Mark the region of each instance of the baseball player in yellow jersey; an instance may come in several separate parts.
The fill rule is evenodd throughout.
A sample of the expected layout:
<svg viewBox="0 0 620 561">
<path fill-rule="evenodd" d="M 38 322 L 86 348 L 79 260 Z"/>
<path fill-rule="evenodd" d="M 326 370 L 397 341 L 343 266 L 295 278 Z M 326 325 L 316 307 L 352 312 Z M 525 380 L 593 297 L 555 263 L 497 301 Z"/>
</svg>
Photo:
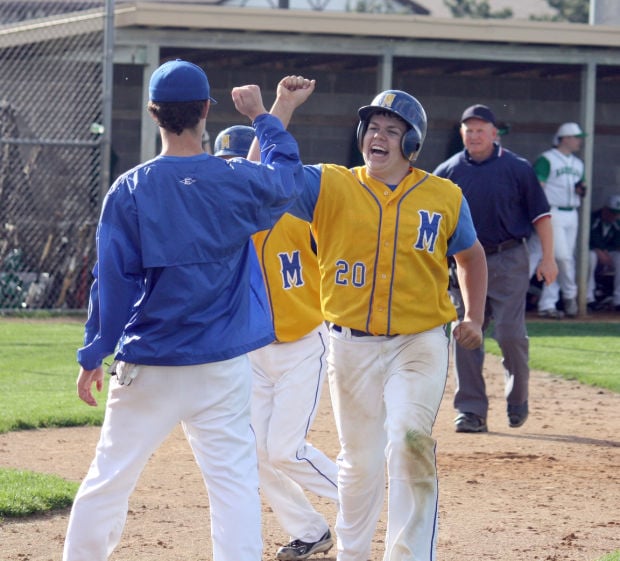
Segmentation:
<svg viewBox="0 0 620 561">
<path fill-rule="evenodd" d="M 435 446 L 431 434 L 447 378 L 449 337 L 445 326 L 457 317 L 448 295 L 448 256 L 454 256 L 460 283 L 464 286 L 466 314 L 452 334 L 466 348 L 480 347 L 487 277 L 485 253 L 477 239 L 466 200 L 456 185 L 412 166 L 426 137 L 426 114 L 418 101 L 406 92 L 390 89 L 377 95 L 370 104 L 359 109 L 358 144 L 366 165 L 349 169 L 332 163 L 305 167 L 305 189 L 290 212 L 309 221 L 317 243 L 323 316 L 330 322 L 328 377 L 341 448 L 338 458 L 339 511 L 336 523 L 338 561 L 366 561 L 384 500 L 386 460 L 389 496 L 384 561 L 434 561 L 436 556 L 438 497 Z M 287 124 L 295 107 L 287 100 L 277 100 L 270 111 Z"/>
<path fill-rule="evenodd" d="M 249 354 L 253 370 L 252 421 L 257 441 L 260 485 L 263 494 L 284 530 L 290 535 L 291 541 L 279 549 L 275 557 L 280 560 L 298 560 L 331 549 L 333 541 L 327 520 L 311 506 L 304 490 L 337 502 L 337 465 L 305 439 L 316 415 L 325 377 L 328 334 L 321 314 L 319 295 L 319 274 L 314 244 L 308 223 L 286 213 L 272 229 L 256 233 L 253 238 L 263 274 L 277 341 Z M 215 155 L 226 158 L 247 156 L 254 136 L 253 127 L 236 125 L 219 132 L 215 142 Z M 287 77 L 280 83 L 280 88 L 288 86 L 296 92 L 297 77 Z M 292 91 L 289 96 L 304 100 L 311 92 L 300 89 L 296 95 Z"/>
<path fill-rule="evenodd" d="M 259 232 L 253 238 L 263 272 L 276 335 L 276 342 L 249 353 L 253 370 L 252 423 L 257 439 L 260 485 L 263 493 L 291 541 L 277 551 L 276 558 L 283 561 L 305 559 L 314 553 L 327 552 L 334 544 L 325 517 L 316 511 L 304 494 L 304 490 L 337 502 L 337 465 L 322 452 L 305 440 L 315 418 L 325 378 L 328 341 L 327 329 L 321 313 L 319 296 L 320 282 L 316 256 L 311 244 L 310 224 L 286 213 L 270 231 Z"/>
</svg>

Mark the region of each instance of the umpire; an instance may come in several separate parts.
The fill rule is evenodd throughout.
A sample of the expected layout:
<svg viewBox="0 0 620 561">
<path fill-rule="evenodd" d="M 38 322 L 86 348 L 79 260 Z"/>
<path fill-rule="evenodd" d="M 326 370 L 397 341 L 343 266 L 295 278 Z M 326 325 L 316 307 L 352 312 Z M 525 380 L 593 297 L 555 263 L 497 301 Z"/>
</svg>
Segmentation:
<svg viewBox="0 0 620 561">
<path fill-rule="evenodd" d="M 525 159 L 502 147 L 499 142 L 495 116 L 487 106 L 478 104 L 467 108 L 462 115 L 460 129 L 464 149 L 436 167 L 435 174 L 450 179 L 460 186 L 470 207 L 473 221 L 480 241 L 485 250 L 488 269 L 488 286 L 483 330 L 494 320 L 494 336 L 501 349 L 505 371 L 505 391 L 509 427 L 521 427 L 528 417 L 529 345 L 525 322 L 525 300 L 529 282 L 529 260 L 526 241 L 534 228 L 540 238 L 543 256 L 536 270 L 537 279 L 549 284 L 555 280 L 558 270 L 553 255 L 553 240 L 549 205 L 532 167 Z M 458 414 L 455 420 L 456 431 L 470 433 L 487 432 L 488 399 L 483 376 L 484 345 L 469 351 L 455 341 L 456 389 L 454 404 Z M 450 290 L 460 318 L 463 313 L 461 293 L 458 287 Z"/>
</svg>

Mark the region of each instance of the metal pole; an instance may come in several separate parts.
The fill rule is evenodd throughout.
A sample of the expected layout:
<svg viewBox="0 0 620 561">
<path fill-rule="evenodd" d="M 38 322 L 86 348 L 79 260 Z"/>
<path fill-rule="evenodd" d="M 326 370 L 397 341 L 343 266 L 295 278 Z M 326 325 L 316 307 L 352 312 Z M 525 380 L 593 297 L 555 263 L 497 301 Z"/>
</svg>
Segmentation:
<svg viewBox="0 0 620 561">
<path fill-rule="evenodd" d="M 113 65 L 114 43 L 114 0 L 106 0 L 105 9 L 104 44 L 102 76 L 102 115 L 103 133 L 101 139 L 102 167 L 101 172 L 101 202 L 109 188 L 111 181 L 110 175 L 111 159 L 111 148 L 113 88 Z"/>
<path fill-rule="evenodd" d="M 142 87 L 141 120 L 141 161 L 145 161 L 156 156 L 157 152 L 157 140 L 159 135 L 157 126 L 146 110 L 147 104 L 149 100 L 149 83 L 151 74 L 160 65 L 160 49 L 158 44 L 150 43 L 145 46 L 145 59 L 143 65 Z"/>
<path fill-rule="evenodd" d="M 388 47 L 379 60 L 377 80 L 377 87 L 378 91 L 383 91 L 392 88 L 393 80 L 393 49 L 389 48 Z"/>
<path fill-rule="evenodd" d="M 596 81 L 597 67 L 595 63 L 590 62 L 583 68 L 581 84 L 582 88 L 582 114 L 581 118 L 584 130 L 587 134 L 584 144 L 583 153 L 587 191 L 580 208 L 579 231 L 577 250 L 577 269 L 578 301 L 579 315 L 587 315 L 587 286 L 589 263 L 589 242 L 591 199 L 595 187 L 592 182 L 593 172 L 594 135 L 596 91 Z"/>
</svg>

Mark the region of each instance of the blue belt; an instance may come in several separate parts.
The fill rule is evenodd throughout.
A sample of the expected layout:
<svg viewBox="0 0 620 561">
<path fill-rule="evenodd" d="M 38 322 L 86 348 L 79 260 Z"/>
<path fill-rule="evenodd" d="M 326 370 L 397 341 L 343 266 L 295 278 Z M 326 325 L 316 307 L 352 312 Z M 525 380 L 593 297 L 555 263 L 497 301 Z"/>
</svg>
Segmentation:
<svg viewBox="0 0 620 561">
<path fill-rule="evenodd" d="M 578 207 L 572 207 L 568 206 L 566 207 L 562 206 L 558 206 L 557 209 L 557 210 L 564 211 L 572 211 L 576 209 Z"/>
</svg>

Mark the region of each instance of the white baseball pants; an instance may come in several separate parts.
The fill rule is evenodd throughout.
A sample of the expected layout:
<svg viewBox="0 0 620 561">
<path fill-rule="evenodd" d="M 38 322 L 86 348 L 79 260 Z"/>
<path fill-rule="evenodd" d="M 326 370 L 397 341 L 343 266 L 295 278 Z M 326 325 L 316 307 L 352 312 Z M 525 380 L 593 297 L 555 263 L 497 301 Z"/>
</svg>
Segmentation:
<svg viewBox="0 0 620 561">
<path fill-rule="evenodd" d="M 299 539 L 306 542 L 315 542 L 328 530 L 329 526 L 323 515 L 316 511 L 306 496 L 303 490 L 337 502 L 337 465 L 305 439 L 316 415 L 325 378 L 328 337 L 326 326 L 322 322 L 319 327 L 297 341 L 282 343 L 274 343 L 249 353 L 254 373 L 252 400 L 252 424 L 256 434 L 258 454 L 260 487 L 284 531 L 290 536 L 291 540 Z"/>
<path fill-rule="evenodd" d="M 540 239 L 534 230 L 531 235 L 528 239 L 527 244 L 529 255 L 529 270 L 528 279 L 531 279 L 533 275 L 534 275 L 542 257 L 542 248 L 541 244 Z"/>
<path fill-rule="evenodd" d="M 340 506 L 336 526 L 338 541 L 337 561 L 367 561 L 370 557 L 371 543 L 383 505 L 385 492 L 385 466 L 387 458 L 388 490 L 388 520 L 385 544 L 384 561 L 434 561 L 436 553 L 438 511 L 438 491 L 435 446 L 431 433 L 445 388 L 448 366 L 448 338 L 443 326 L 419 334 L 390 337 L 378 336 L 354 337 L 346 327 L 340 332 L 331 331 L 328 373 L 334 411 L 341 447 L 338 459 L 338 483 Z"/>
<path fill-rule="evenodd" d="M 559 210 L 555 207 L 551 207 L 551 211 L 555 258 L 558 266 L 558 276 L 556 281 L 549 285 L 544 284 L 538 305 L 538 311 L 554 309 L 558 301 L 561 289 L 563 300 L 573 299 L 577 297 L 576 270 L 575 253 L 578 231 L 578 209 L 568 210 Z"/>
<path fill-rule="evenodd" d="M 70 516 L 62 561 L 106 561 L 119 542 L 126 520 L 129 498 L 147 461 L 180 421 L 207 486 L 211 517 L 211 532 L 214 561 L 246 560 L 261 561 L 262 542 L 255 439 L 250 423 L 251 372 L 248 357 L 244 355 L 227 361 L 190 366 L 166 367 L 138 366 L 138 375 L 129 386 L 120 386 L 114 376 L 110 381 L 106 413 L 94 459 L 77 493 Z"/>
</svg>

